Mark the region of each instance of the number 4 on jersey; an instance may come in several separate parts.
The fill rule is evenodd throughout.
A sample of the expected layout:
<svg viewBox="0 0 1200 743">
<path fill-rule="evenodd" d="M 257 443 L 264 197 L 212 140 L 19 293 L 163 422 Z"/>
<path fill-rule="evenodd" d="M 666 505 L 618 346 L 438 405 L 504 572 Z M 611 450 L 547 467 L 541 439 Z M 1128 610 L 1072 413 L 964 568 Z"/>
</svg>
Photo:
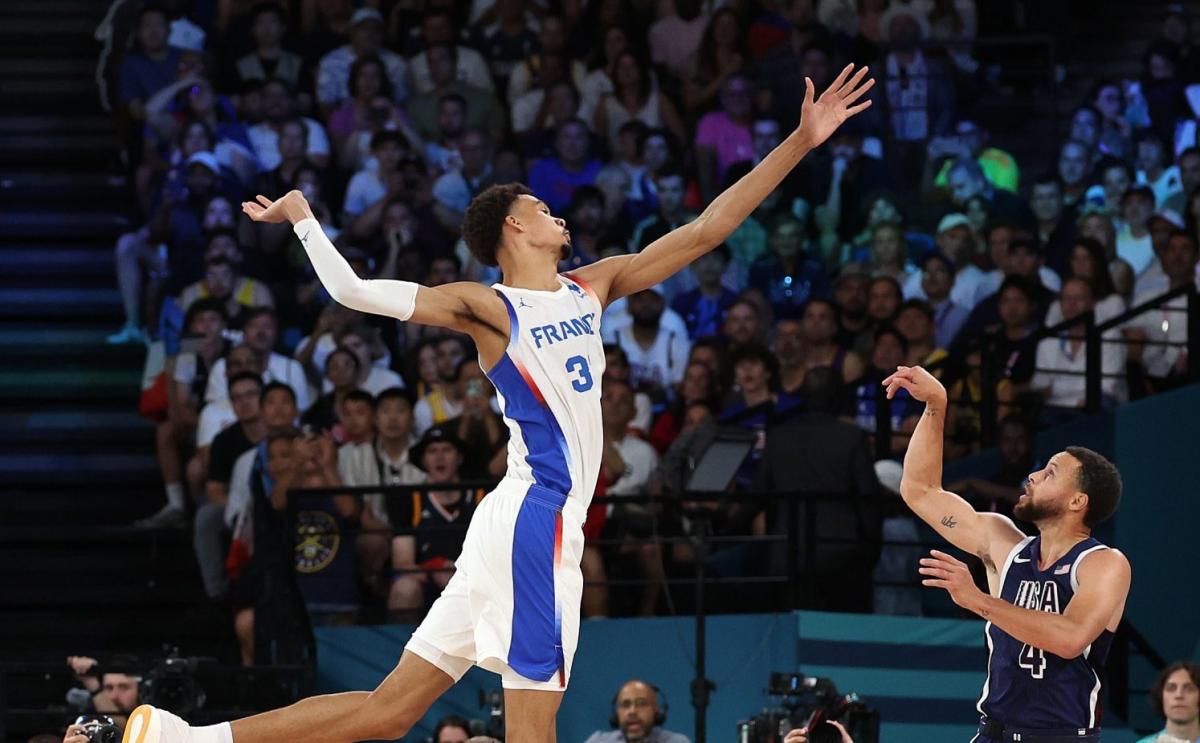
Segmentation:
<svg viewBox="0 0 1200 743">
<path fill-rule="evenodd" d="M 566 370 L 571 373 L 578 373 L 580 378 L 572 379 L 572 387 L 577 391 L 582 393 L 591 389 L 593 385 L 593 380 L 587 359 L 583 356 L 577 355 L 568 359 L 566 363 Z"/>
<path fill-rule="evenodd" d="M 1045 668 L 1047 664 L 1043 650 L 1026 644 L 1024 644 L 1019 655 L 1019 667 L 1028 669 L 1033 679 L 1042 679 Z"/>
</svg>

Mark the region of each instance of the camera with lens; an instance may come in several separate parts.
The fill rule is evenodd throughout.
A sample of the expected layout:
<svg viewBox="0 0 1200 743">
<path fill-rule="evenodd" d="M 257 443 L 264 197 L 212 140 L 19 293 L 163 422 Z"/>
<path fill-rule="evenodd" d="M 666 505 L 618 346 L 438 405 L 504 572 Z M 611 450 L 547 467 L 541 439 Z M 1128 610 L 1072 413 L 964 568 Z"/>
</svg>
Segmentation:
<svg viewBox="0 0 1200 743">
<path fill-rule="evenodd" d="M 166 657 L 158 661 L 144 677 L 141 686 L 142 700 L 146 703 L 169 711 L 178 715 L 185 716 L 203 708 L 208 697 L 196 678 L 197 672 L 204 659 L 180 657 L 178 649 L 173 647 Z"/>
<path fill-rule="evenodd" d="M 120 739 L 120 732 L 113 718 L 106 715 L 92 714 L 85 714 L 76 718 L 74 724 L 81 727 L 79 734 L 86 736 L 91 743 L 117 743 Z"/>
<path fill-rule="evenodd" d="M 847 730 L 856 743 L 878 743 L 879 729 L 879 715 L 866 704 L 857 693 L 840 694 L 832 679 L 807 676 L 801 673 L 772 672 L 765 694 L 775 702 L 760 713 L 738 723 L 738 743 L 780 743 L 791 729 L 807 728 L 809 742 L 814 743 L 840 743 L 840 734 L 833 726 L 824 724 L 832 720 L 840 722 Z"/>
</svg>

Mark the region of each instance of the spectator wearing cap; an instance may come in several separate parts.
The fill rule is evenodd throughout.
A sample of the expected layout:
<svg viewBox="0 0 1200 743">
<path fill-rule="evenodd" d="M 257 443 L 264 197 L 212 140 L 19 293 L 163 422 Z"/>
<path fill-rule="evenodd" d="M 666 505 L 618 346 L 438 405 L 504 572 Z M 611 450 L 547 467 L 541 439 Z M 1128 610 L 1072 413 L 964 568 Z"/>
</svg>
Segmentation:
<svg viewBox="0 0 1200 743">
<path fill-rule="evenodd" d="M 160 5 L 148 3 L 139 12 L 136 33 L 137 47 L 124 56 L 119 71 L 119 85 L 120 99 L 135 120 L 146 119 L 145 103 L 158 92 L 175 81 L 180 52 L 168 45 L 169 26 L 166 10 Z"/>
<path fill-rule="evenodd" d="M 1027 203 L 1015 194 L 997 188 L 988 181 L 978 162 L 970 158 L 959 157 L 954 160 L 947 171 L 947 183 L 952 203 L 961 210 L 975 197 L 983 198 L 985 211 L 991 219 L 1002 220 L 1018 225 L 1031 232 L 1036 226 L 1036 221 Z"/>
<path fill-rule="evenodd" d="M 692 263 L 689 268 L 698 285 L 695 289 L 678 294 L 670 305 L 687 323 L 689 339 L 693 340 L 705 336 L 717 335 L 724 323 L 729 309 L 737 299 L 737 294 L 722 285 L 722 278 L 731 260 L 729 247 L 723 243 Z"/>
<path fill-rule="evenodd" d="M 976 160 L 988 181 L 997 188 L 1014 193 L 1018 193 L 1019 181 L 1019 167 L 1012 155 L 995 147 L 987 146 L 988 132 L 976 122 L 968 119 L 962 119 L 955 123 L 953 134 L 945 137 L 933 137 L 928 145 L 926 168 L 929 173 L 937 172 L 932 184 L 941 190 L 948 186 L 948 171 L 954 159 L 960 157 L 972 158 Z"/>
<path fill-rule="evenodd" d="M 426 60 L 433 84 L 432 89 L 417 94 L 405 105 L 415 130 L 424 140 L 436 140 L 457 137 L 460 132 L 448 132 L 441 107 L 442 100 L 447 96 L 456 95 L 465 102 L 465 114 L 459 128 L 499 132 L 504 131 L 506 123 L 503 109 L 491 88 L 480 87 L 455 77 L 457 47 L 449 43 L 439 43 L 427 47 L 421 56 Z"/>
<path fill-rule="evenodd" d="M 770 225 L 768 235 L 769 253 L 758 259 L 750 268 L 748 287 L 759 291 L 766 299 L 777 316 L 797 316 L 812 297 L 827 297 L 829 293 L 828 275 L 823 266 L 810 258 L 806 245 L 807 241 L 803 223 L 790 214 L 779 214 Z"/>
<path fill-rule="evenodd" d="M 1081 323 L 1069 327 L 1055 336 L 1043 338 L 1037 345 L 1035 371 L 1030 384 L 1031 389 L 1041 394 L 1047 406 L 1063 410 L 1047 411 L 1046 422 L 1064 420 L 1064 413 L 1082 410 L 1087 402 L 1087 347 L 1086 327 Z M 1109 404 L 1115 403 L 1123 388 L 1121 377 L 1125 363 L 1124 344 L 1113 341 L 1120 331 L 1113 329 L 1105 333 L 1101 348 L 1101 392 Z M 1091 283 L 1080 277 L 1073 277 L 1065 281 L 1060 299 L 1061 310 L 1064 321 L 1077 319 L 1094 310 L 1095 302 Z"/>
<path fill-rule="evenodd" d="M 924 268 L 927 261 L 923 259 L 920 264 L 921 271 L 914 272 L 903 285 L 904 297 L 911 299 L 928 299 L 936 311 L 937 304 L 947 298 L 960 308 L 968 312 L 973 307 L 980 283 L 984 277 L 984 272 L 975 264 L 976 246 L 976 236 L 969 219 L 961 213 L 950 213 L 941 218 L 937 226 L 934 241 L 936 250 L 949 264 L 950 293 L 948 297 L 930 298 L 925 287 Z"/>
<path fill-rule="evenodd" d="M 282 7 L 269 2 L 261 2 L 254 6 L 249 13 L 250 36 L 254 49 L 236 60 L 234 72 L 243 90 L 253 84 L 274 80 L 282 81 L 288 89 L 297 89 L 301 82 L 304 65 L 303 59 L 299 55 L 284 48 L 283 43 L 288 31 L 287 17 Z"/>
<path fill-rule="evenodd" d="M 304 369 L 296 360 L 274 351 L 278 335 L 278 319 L 274 309 L 267 307 L 255 307 L 244 312 L 243 329 L 243 343 L 254 351 L 263 362 L 261 372 L 264 382 L 279 381 L 289 385 L 295 393 L 300 410 L 306 409 L 312 398 Z M 208 403 L 225 398 L 226 372 L 224 360 L 218 360 L 211 370 L 205 398 Z"/>
<path fill-rule="evenodd" d="M 954 296 L 957 283 L 953 263 L 940 252 L 935 251 L 926 255 L 921 264 L 922 270 L 921 293 L 931 310 L 933 319 L 933 335 L 935 346 L 942 348 L 949 348 L 970 315 L 971 309 L 956 302 Z"/>
<path fill-rule="evenodd" d="M 568 205 L 576 187 L 593 184 L 602 164 L 589 154 L 589 129 L 581 119 L 570 119 L 558 124 L 554 145 L 555 156 L 536 159 L 529 167 L 528 184 L 532 191 L 540 195 L 553 213 L 562 212 Z"/>
<path fill-rule="evenodd" d="M 426 588 L 443 589 L 454 572 L 455 562 L 461 551 L 467 525 L 484 491 L 452 487 L 462 482 L 460 470 L 465 454 L 462 442 L 447 427 L 435 426 L 427 431 L 411 451 L 409 458 L 427 473 L 427 485 L 446 485 L 446 489 L 413 492 L 410 500 L 395 499 L 390 507 L 392 523 L 399 528 L 403 525 L 411 530 L 409 534 L 395 536 L 392 541 L 393 582 L 387 606 L 394 621 L 409 615 L 424 603 Z"/>
<path fill-rule="evenodd" d="M 290 182 L 294 172 L 294 166 L 305 159 L 322 168 L 329 164 L 330 142 L 322 125 L 309 117 L 298 117 L 293 109 L 292 88 L 283 80 L 272 78 L 262 82 L 259 88 L 263 121 L 249 128 L 249 136 L 261 172 L 275 171 L 290 156 L 293 167 L 285 169 L 279 173 L 280 185 Z M 294 141 L 285 146 L 281 141 L 285 134 L 285 127 L 297 123 L 302 126 L 302 131 L 290 133 Z"/>
<path fill-rule="evenodd" d="M 403 101 L 407 96 L 407 68 L 403 57 L 382 47 L 383 35 L 383 19 L 379 11 L 370 7 L 363 7 L 354 12 L 350 20 L 350 43 L 328 53 L 321 58 L 318 68 L 316 86 L 317 102 L 327 113 L 351 95 L 349 85 L 351 67 L 356 60 L 372 56 L 378 57 L 382 60 L 396 100 Z"/>
<path fill-rule="evenodd" d="M 1149 268 L 1155 256 L 1149 226 L 1149 220 L 1155 209 L 1155 195 L 1150 187 L 1142 185 L 1131 186 L 1123 195 L 1120 203 L 1121 224 L 1116 236 L 1116 255 L 1130 264 L 1135 274 L 1139 276 Z"/>
<path fill-rule="evenodd" d="M 1065 275 L 1070 257 L 1070 252 L 1076 231 L 1075 227 L 1078 213 L 1076 207 L 1065 205 L 1062 186 L 1056 175 L 1048 174 L 1035 179 L 1031 189 L 1030 204 L 1037 222 L 1036 237 L 1043 246 L 1047 257 L 1047 266 L 1060 275 Z"/>
<path fill-rule="evenodd" d="M 1154 257 L 1150 264 L 1136 279 L 1133 293 L 1144 296 L 1166 293 L 1169 282 L 1162 268 L 1162 256 L 1167 246 L 1171 234 L 1177 230 L 1185 229 L 1185 222 L 1175 210 L 1163 208 L 1155 211 L 1147 221 Z"/>
<path fill-rule="evenodd" d="M 1147 132 L 1139 135 L 1136 142 L 1135 157 L 1136 169 L 1136 183 L 1150 187 L 1154 195 L 1156 206 L 1163 206 L 1170 199 L 1184 192 L 1179 168 L 1173 164 L 1168 165 L 1168 156 L 1162 141 L 1155 134 Z"/>
<path fill-rule="evenodd" d="M 409 50 L 408 66 L 415 94 L 430 92 L 435 86 L 428 58 L 419 52 L 436 44 L 455 44 L 454 79 L 465 82 L 478 88 L 494 90 L 494 85 L 487 62 L 482 54 L 474 48 L 459 43 L 460 35 L 456 26 L 454 14 L 450 10 L 430 6 L 426 10 L 420 22 L 420 43 L 416 49 Z"/>
</svg>

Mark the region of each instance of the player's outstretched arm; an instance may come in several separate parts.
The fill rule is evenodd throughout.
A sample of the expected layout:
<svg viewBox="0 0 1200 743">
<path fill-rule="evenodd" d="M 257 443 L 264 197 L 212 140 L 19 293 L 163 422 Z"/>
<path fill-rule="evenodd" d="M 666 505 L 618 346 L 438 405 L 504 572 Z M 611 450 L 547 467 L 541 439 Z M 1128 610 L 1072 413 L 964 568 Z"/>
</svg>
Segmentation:
<svg viewBox="0 0 1200 743">
<path fill-rule="evenodd" d="M 1116 549 L 1104 549 L 1089 554 L 1075 566 L 1078 587 L 1063 614 L 1016 606 L 997 597 L 986 595 L 977 588 L 966 565 L 947 554 L 935 550 L 921 562 L 922 585 L 946 589 L 956 604 L 991 622 L 1019 641 L 1066 659 L 1078 657 L 1108 628 L 1115 628 L 1123 612 L 1131 582 L 1131 568 L 1127 558 Z"/>
<path fill-rule="evenodd" d="M 900 495 L 913 511 L 953 545 L 982 559 L 989 570 L 994 572 L 1000 559 L 996 555 L 1006 555 L 1024 536 L 1008 518 L 995 514 L 982 514 L 975 511 L 963 498 L 942 488 L 942 465 L 945 416 L 948 402 L 946 390 L 934 376 L 922 368 L 901 366 L 883 382 L 890 400 L 899 389 L 904 389 L 915 399 L 926 403 L 926 408 L 914 431 L 905 455 Z"/>
<path fill-rule="evenodd" d="M 405 281 L 360 279 L 324 233 L 301 192 L 294 190 L 277 200 L 272 201 L 260 195 L 257 202 L 243 202 L 243 211 L 254 221 L 274 223 L 288 221 L 293 225 L 323 285 L 334 300 L 351 309 L 470 333 L 481 326 L 491 327 L 502 337 L 506 337 L 507 329 L 498 325 L 503 319 L 490 317 L 492 310 L 502 310 L 493 293 L 475 282 L 464 282 L 432 288 Z"/>
<path fill-rule="evenodd" d="M 635 255 L 610 258 L 580 269 L 576 273 L 594 288 L 605 304 L 660 283 L 721 243 L 747 218 L 809 151 L 823 143 L 844 121 L 870 107 L 871 100 L 861 100 L 874 84 L 874 80 L 866 77 L 867 67 L 857 69 L 852 64 L 846 66 L 829 87 L 815 100 L 813 83 L 807 78 L 800 124 L 788 137 L 747 174 L 713 200 L 696 220 L 663 236 Z"/>
</svg>

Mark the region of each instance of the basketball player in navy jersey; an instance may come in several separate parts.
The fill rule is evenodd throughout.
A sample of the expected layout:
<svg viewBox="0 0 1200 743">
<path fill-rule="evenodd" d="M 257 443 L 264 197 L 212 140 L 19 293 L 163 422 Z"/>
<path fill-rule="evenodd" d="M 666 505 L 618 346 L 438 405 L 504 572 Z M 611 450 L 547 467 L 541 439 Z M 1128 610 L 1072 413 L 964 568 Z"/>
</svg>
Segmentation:
<svg viewBox="0 0 1200 743">
<path fill-rule="evenodd" d="M 1016 516 L 1037 526 L 1040 535 L 1027 538 L 1006 516 L 975 512 L 962 498 L 941 488 L 943 432 L 948 397 L 942 384 L 922 367 L 901 367 L 884 381 L 889 399 L 901 388 L 927 405 L 905 455 L 901 494 L 908 506 L 953 545 L 982 559 L 987 571 L 991 595 L 979 591 L 964 563 L 936 549 L 920 562 L 924 586 L 946 589 L 956 604 L 987 620 L 985 635 L 989 651 L 988 674 L 978 706 L 982 719 L 973 743 L 1099 741 L 1101 681 L 1106 656 L 1123 613 L 1131 582 L 1131 568 L 1126 556 L 1091 537 L 1091 530 L 1115 511 L 1121 496 L 1121 479 L 1115 467 L 1101 455 L 1082 447 L 1069 447 L 1053 456 L 1044 468 L 1031 474 L 1014 510 Z"/>
<path fill-rule="evenodd" d="M 570 237 L 563 220 L 552 215 L 545 203 L 519 184 L 492 186 L 475 196 L 464 217 L 462 235 L 473 255 L 485 265 L 501 267 L 503 281 L 490 287 L 468 281 L 426 288 L 407 281 L 361 280 L 329 240 L 301 193 L 295 190 L 274 202 L 262 196 L 242 208 L 255 222 L 290 222 L 331 298 L 351 308 L 470 334 L 479 351 L 479 363 L 492 382 L 510 434 L 506 476 L 475 510 L 452 578 L 408 643 L 397 666 L 375 690 L 313 697 L 283 709 L 228 723 L 196 728 L 169 712 L 145 705 L 132 712 L 123 743 L 328 743 L 401 738 L 473 664 L 500 675 L 504 692 L 507 743 L 555 743 L 555 716 L 569 679 L 578 634 L 582 579 L 583 522 L 599 471 L 603 440 L 599 399 L 605 359 L 599 328 L 601 315 L 611 302 L 659 284 L 723 242 L 781 182 L 804 155 L 827 139 L 844 120 L 869 107 L 867 70 L 848 65 L 818 99 L 807 79 L 800 126 L 746 175 L 717 197 L 696 220 L 657 239 L 638 254 L 612 257 L 561 275 L 558 262 L 570 254 Z"/>
</svg>

